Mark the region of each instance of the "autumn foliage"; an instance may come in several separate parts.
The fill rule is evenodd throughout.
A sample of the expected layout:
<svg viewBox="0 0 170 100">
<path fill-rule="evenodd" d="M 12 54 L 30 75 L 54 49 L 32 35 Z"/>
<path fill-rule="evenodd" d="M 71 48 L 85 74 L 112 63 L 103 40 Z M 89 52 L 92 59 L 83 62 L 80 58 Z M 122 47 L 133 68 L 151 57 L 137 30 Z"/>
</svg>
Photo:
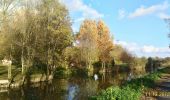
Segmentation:
<svg viewBox="0 0 170 100">
<path fill-rule="evenodd" d="M 105 67 L 105 63 L 110 61 L 111 60 L 110 51 L 112 51 L 113 47 L 113 41 L 111 40 L 109 28 L 106 26 L 104 22 L 100 20 L 98 23 L 97 28 L 98 26 L 98 44 L 99 54 L 99 58 L 102 63 L 103 66 L 103 63 Z"/>
<path fill-rule="evenodd" d="M 100 21 L 97 22 L 93 20 L 85 20 L 81 26 L 80 29 L 79 34 L 77 39 L 78 41 L 78 46 L 81 50 L 81 56 L 82 60 L 84 60 L 88 66 L 95 62 L 95 61 L 100 60 L 102 63 L 103 64 L 110 61 L 111 59 L 110 52 L 113 48 L 113 41 L 111 40 L 109 28 L 106 26 L 104 22 L 100 20 Z"/>
</svg>

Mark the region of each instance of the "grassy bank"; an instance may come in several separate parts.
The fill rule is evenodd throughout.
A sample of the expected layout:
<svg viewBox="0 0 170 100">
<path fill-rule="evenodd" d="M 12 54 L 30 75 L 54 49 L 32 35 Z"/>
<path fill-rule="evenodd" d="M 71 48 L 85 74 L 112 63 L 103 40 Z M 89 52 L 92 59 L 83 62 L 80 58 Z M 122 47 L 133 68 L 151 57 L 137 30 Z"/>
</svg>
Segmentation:
<svg viewBox="0 0 170 100">
<path fill-rule="evenodd" d="M 121 87 L 115 86 L 110 87 L 105 90 L 103 90 L 99 93 L 98 94 L 97 96 L 93 96 L 89 99 L 92 100 L 138 100 L 143 96 L 141 95 L 145 92 L 144 91 L 150 88 L 154 88 L 156 84 L 155 85 L 155 81 L 159 79 L 161 74 L 164 73 L 166 73 L 170 68 L 167 68 L 159 70 L 157 72 L 141 77 L 142 78 L 133 79 L 130 81 L 125 82 Z"/>
<path fill-rule="evenodd" d="M 49 76 L 48 79 L 44 72 L 43 71 L 38 69 L 32 68 L 28 70 L 24 78 L 21 72 L 21 68 L 17 68 L 16 66 L 12 65 L 12 68 L 11 75 L 12 73 L 11 77 L 11 81 L 10 79 L 11 83 L 11 86 L 16 87 L 20 86 L 29 82 L 31 83 L 35 83 L 43 81 L 51 80 L 53 77 L 54 76 Z M 6 66 L 2 66 L 4 65 L 0 64 L 0 81 L 8 80 L 8 67 Z M 0 87 L 5 87 L 3 86 L 7 84 L 5 84 L 1 85 Z"/>
<path fill-rule="evenodd" d="M 8 67 L 6 66 L 2 66 L 4 65 L 0 64 L 0 80 L 8 79 Z M 12 66 L 12 76 L 19 72 L 20 71 L 22 70 L 16 67 L 17 66 Z"/>
</svg>

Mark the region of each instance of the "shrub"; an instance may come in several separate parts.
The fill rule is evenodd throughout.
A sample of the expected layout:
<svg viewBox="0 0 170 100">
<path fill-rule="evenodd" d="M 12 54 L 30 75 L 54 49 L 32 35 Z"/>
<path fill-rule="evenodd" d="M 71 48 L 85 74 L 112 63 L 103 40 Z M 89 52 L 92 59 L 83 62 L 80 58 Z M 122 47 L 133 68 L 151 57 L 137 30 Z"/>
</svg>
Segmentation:
<svg viewBox="0 0 170 100">
<path fill-rule="evenodd" d="M 158 79 L 160 75 L 160 72 L 157 72 L 143 77 L 141 78 L 133 79 L 130 81 L 128 81 L 121 86 L 123 87 L 114 86 L 116 87 L 110 87 L 105 90 L 101 91 L 97 96 L 93 96 L 93 97 L 89 99 L 96 100 L 139 100 L 142 95 L 143 90 L 147 88 L 151 88 L 154 87 L 155 82 L 154 81 Z"/>
<path fill-rule="evenodd" d="M 139 100 L 139 98 L 140 98 L 142 94 L 140 90 L 136 90 L 131 87 L 125 86 L 127 87 L 123 87 L 119 93 L 119 95 L 117 97 L 118 100 Z"/>
<path fill-rule="evenodd" d="M 117 85 L 116 87 L 112 87 L 108 88 L 105 90 L 101 91 L 101 94 L 100 92 L 98 97 L 97 95 L 96 98 L 98 100 L 116 100 L 121 90 Z"/>
</svg>

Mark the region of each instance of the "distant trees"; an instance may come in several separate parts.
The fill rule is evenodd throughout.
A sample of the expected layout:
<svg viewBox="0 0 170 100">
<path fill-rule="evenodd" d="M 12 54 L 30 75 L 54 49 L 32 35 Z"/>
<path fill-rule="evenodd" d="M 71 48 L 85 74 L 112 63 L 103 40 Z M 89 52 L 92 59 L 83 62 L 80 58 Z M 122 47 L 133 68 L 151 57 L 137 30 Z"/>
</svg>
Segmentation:
<svg viewBox="0 0 170 100">
<path fill-rule="evenodd" d="M 133 63 L 135 57 L 125 49 L 121 46 L 119 45 L 115 45 L 112 51 L 111 52 L 111 56 L 114 60 L 116 64 L 118 64 L 125 63 L 129 65 Z"/>
<path fill-rule="evenodd" d="M 116 65 L 123 65 L 121 64 L 128 66 L 130 70 L 131 68 L 132 70 L 134 69 L 141 70 L 143 71 L 145 67 L 145 65 L 147 61 L 148 60 L 144 57 L 139 58 L 141 57 L 136 57 L 121 46 L 119 45 L 114 45 L 114 47 L 112 51 L 111 52 L 111 56 L 113 60 Z"/>
<path fill-rule="evenodd" d="M 124 63 L 130 64 L 129 65 L 133 62 L 134 58 L 132 55 L 133 54 L 131 54 L 127 51 L 124 50 L 121 54 L 120 56 L 120 60 Z"/>
<path fill-rule="evenodd" d="M 158 67 L 162 66 L 161 65 L 161 63 L 160 59 L 154 59 L 150 57 L 149 57 L 145 67 L 146 72 L 151 73 L 157 71 Z"/>
<path fill-rule="evenodd" d="M 114 60 L 115 64 L 121 64 L 122 63 L 121 59 L 121 55 L 124 50 L 124 48 L 122 46 L 118 45 L 114 45 L 113 49 L 110 54 L 111 54 L 112 59 Z"/>
</svg>

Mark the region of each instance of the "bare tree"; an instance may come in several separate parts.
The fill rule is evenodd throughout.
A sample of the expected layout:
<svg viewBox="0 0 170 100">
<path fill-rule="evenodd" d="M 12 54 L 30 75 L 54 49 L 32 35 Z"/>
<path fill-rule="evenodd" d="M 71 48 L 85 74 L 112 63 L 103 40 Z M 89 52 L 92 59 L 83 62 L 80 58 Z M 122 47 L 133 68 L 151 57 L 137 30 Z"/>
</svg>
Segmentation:
<svg viewBox="0 0 170 100">
<path fill-rule="evenodd" d="M 170 18 L 165 18 L 167 19 L 164 19 L 167 24 L 167 26 L 169 30 L 168 36 L 170 39 Z M 169 43 L 169 47 L 170 49 L 170 45 Z"/>
</svg>

